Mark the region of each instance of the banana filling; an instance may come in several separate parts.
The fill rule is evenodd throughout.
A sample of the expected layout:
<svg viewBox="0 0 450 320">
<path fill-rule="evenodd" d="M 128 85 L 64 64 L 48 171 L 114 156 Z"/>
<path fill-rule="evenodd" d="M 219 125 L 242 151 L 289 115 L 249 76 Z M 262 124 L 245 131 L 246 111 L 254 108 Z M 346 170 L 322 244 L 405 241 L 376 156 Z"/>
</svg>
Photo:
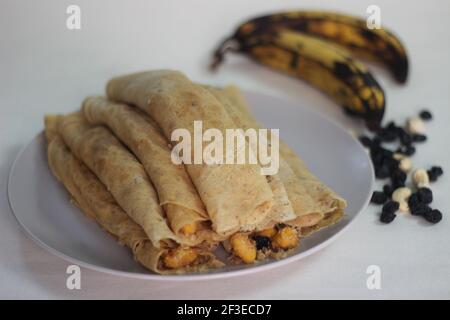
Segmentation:
<svg viewBox="0 0 450 320">
<path fill-rule="evenodd" d="M 169 269 L 177 269 L 186 267 L 195 263 L 199 256 L 197 251 L 194 248 L 179 247 L 169 250 L 168 252 L 162 259 L 164 266 Z"/>
<path fill-rule="evenodd" d="M 278 225 L 278 226 L 253 233 L 236 233 L 230 238 L 229 243 L 231 250 L 235 256 L 241 259 L 244 263 L 249 264 L 264 258 L 272 253 L 282 252 L 297 247 L 299 243 L 299 236 L 297 230 L 293 227 L 282 225 Z"/>
<path fill-rule="evenodd" d="M 188 236 L 192 235 L 196 233 L 198 229 L 198 223 L 194 222 L 194 223 L 184 225 L 181 230 L 181 232 L 184 236 Z"/>
</svg>

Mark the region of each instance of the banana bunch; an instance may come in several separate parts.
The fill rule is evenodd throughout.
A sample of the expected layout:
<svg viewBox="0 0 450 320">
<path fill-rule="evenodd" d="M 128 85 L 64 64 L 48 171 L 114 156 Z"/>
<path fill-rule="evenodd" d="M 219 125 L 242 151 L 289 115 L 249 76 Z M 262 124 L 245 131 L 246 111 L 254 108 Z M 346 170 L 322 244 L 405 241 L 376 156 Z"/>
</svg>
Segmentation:
<svg viewBox="0 0 450 320">
<path fill-rule="evenodd" d="M 363 64 L 354 59 L 353 56 L 380 62 L 388 68 L 398 82 L 403 83 L 407 80 L 408 61 L 405 49 L 399 40 L 391 33 L 383 29 L 368 29 L 365 20 L 341 14 L 311 11 L 299 11 L 271 15 L 255 18 L 240 25 L 233 35 L 224 41 L 215 52 L 212 67 L 216 67 L 221 63 L 226 52 L 231 51 L 243 53 L 260 63 L 304 80 L 329 95 L 349 114 L 365 119 L 370 129 L 378 128 L 383 116 L 385 107 L 385 96 L 382 88 Z"/>
</svg>

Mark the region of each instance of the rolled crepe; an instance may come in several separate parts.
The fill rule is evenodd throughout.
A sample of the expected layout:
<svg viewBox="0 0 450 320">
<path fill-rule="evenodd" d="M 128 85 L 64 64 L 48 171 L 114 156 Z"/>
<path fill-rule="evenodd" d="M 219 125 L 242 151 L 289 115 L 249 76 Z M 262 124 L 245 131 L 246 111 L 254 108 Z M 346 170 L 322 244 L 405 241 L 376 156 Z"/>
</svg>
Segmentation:
<svg viewBox="0 0 450 320">
<path fill-rule="evenodd" d="M 316 206 L 318 206 L 317 210 L 323 214 L 323 219 L 316 224 L 309 225 L 302 228 L 302 235 L 308 235 L 330 225 L 334 224 L 342 218 L 344 214 L 344 210 L 347 205 L 346 201 L 318 179 L 307 167 L 301 158 L 286 144 L 281 142 L 280 145 L 280 154 L 285 158 L 289 165 L 295 173 L 297 177 L 305 188 L 310 196 L 315 202 Z"/>
<path fill-rule="evenodd" d="M 86 215 L 94 220 L 105 230 L 112 235 L 122 244 L 130 248 L 135 259 L 151 271 L 162 274 L 196 272 L 211 268 L 223 266 L 211 253 L 199 250 L 197 259 L 193 264 L 176 269 L 169 269 L 164 266 L 163 259 L 171 250 L 167 248 L 155 248 L 143 229 L 127 215 L 100 181 L 86 166 L 73 155 L 57 133 L 57 128 L 58 117 L 48 115 L 45 119 L 48 147 L 48 155 L 49 165 L 53 173 L 63 184 L 69 192 L 74 202 Z"/>
<path fill-rule="evenodd" d="M 107 94 L 110 99 L 135 105 L 150 115 L 157 123 L 162 130 L 167 139 L 171 139 L 172 132 L 177 129 L 186 129 L 194 136 L 194 121 L 199 120 L 203 121 L 203 129 L 215 128 L 225 136 L 225 130 L 233 127 L 233 123 L 219 101 L 205 89 L 195 84 L 180 72 L 161 70 L 133 74 L 112 79 L 107 86 Z M 214 231 L 222 235 L 229 235 L 239 230 L 244 231 L 254 230 L 267 216 L 273 203 L 273 193 L 265 178 L 261 173 L 260 166 L 256 164 L 222 164 L 218 165 L 196 164 L 187 164 L 186 168 L 207 210 L 212 222 Z"/>
<path fill-rule="evenodd" d="M 201 223 L 210 220 L 204 206 L 183 165 L 175 165 L 171 159 L 171 150 L 166 139 L 152 119 L 137 109 L 127 105 L 112 102 L 103 97 L 90 97 L 84 101 L 82 110 L 88 122 L 94 125 L 106 125 L 135 155 L 141 162 L 158 194 L 160 204 L 165 210 L 171 228 L 179 238 L 183 238 L 183 243 L 194 245 L 207 240 L 219 239 L 218 235 Z"/>
<path fill-rule="evenodd" d="M 297 177 L 284 158 L 280 154 L 279 161 L 279 169 L 278 174 L 274 176 L 283 184 L 285 191 L 293 209 L 293 213 L 290 217 L 290 223 L 300 227 L 309 226 L 316 223 L 324 217 L 320 211 L 317 204 L 305 189 L 305 187 Z M 260 129 L 261 127 L 251 116 L 247 110 L 240 107 L 237 103 L 234 94 L 232 99 L 226 90 L 221 90 L 216 88 L 208 87 L 208 89 L 215 95 L 218 100 L 222 102 L 226 110 L 236 125 L 244 130 L 251 129 Z"/>
<path fill-rule="evenodd" d="M 279 174 L 284 184 L 291 202 L 298 217 L 289 224 L 301 227 L 301 234 L 304 236 L 336 222 L 343 217 L 343 211 L 346 206 L 346 201 L 319 180 L 307 167 L 303 161 L 287 144 L 280 140 L 280 170 Z M 236 86 L 226 86 L 223 91 L 230 101 L 232 106 L 237 106 L 236 117 L 240 122 L 242 126 L 255 127 L 260 127 L 260 125 L 253 117 L 243 95 Z"/>
<path fill-rule="evenodd" d="M 264 229 L 272 227 L 276 224 L 292 220 L 296 218 L 293 207 L 284 184 L 279 174 L 266 177 L 274 195 L 274 203 L 264 223 L 262 223 L 260 229 Z M 209 86 L 204 86 L 210 93 L 214 95 L 219 102 L 220 101 L 233 122 L 235 128 L 243 129 L 244 131 L 251 128 L 241 116 L 238 108 L 233 105 L 224 92 L 225 91 Z M 285 166 L 284 168 L 280 168 L 280 170 L 285 170 Z M 255 149 L 250 151 L 255 153 Z"/>
<path fill-rule="evenodd" d="M 62 117 L 58 127 L 58 131 L 66 144 L 74 154 L 90 168 L 113 195 L 117 202 L 133 220 L 143 228 L 155 248 L 161 248 L 161 242 L 169 246 L 172 240 L 179 242 L 178 238 L 170 229 L 165 219 L 164 212 L 159 204 L 157 195 L 144 169 L 137 159 L 121 144 L 109 130 L 101 126 L 90 126 L 80 112 Z"/>
</svg>

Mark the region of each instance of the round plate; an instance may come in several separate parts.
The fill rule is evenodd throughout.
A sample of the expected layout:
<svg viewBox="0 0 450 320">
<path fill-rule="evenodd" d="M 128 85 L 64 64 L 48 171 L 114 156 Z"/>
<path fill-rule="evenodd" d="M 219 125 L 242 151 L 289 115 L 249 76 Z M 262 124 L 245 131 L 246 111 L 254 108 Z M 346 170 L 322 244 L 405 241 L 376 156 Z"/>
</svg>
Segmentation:
<svg viewBox="0 0 450 320">
<path fill-rule="evenodd" d="M 160 275 L 151 273 L 136 262 L 127 248 L 121 246 L 94 222 L 83 215 L 78 208 L 70 203 L 68 193 L 51 173 L 47 164 L 45 139 L 43 134 L 38 135 L 20 152 L 11 169 L 8 184 L 8 195 L 11 208 L 19 223 L 38 244 L 58 256 L 78 265 L 96 270 L 129 277 L 158 280 L 193 280 L 219 278 L 241 275 L 269 269 L 303 258 L 319 250 L 332 242 L 345 230 L 369 202 L 374 179 L 372 164 L 362 145 L 342 128 L 318 114 L 296 104 L 261 94 L 247 92 L 246 97 L 256 117 L 267 127 L 280 129 L 280 138 L 286 142 L 301 155 L 312 171 L 329 186 L 349 202 L 343 220 L 334 225 L 303 239 L 300 246 L 292 256 L 279 260 L 271 260 L 252 265 L 229 266 L 203 274 L 174 275 Z"/>
</svg>

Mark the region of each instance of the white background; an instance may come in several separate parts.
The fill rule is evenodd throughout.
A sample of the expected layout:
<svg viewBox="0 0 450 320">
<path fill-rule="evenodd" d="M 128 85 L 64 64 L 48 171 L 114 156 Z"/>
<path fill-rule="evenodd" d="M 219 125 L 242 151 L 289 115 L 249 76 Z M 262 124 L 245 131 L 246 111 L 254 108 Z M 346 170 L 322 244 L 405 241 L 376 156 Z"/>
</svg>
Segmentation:
<svg viewBox="0 0 450 320">
<path fill-rule="evenodd" d="M 317 1 L 204 0 L 154 1 L 0 1 L 0 298 L 158 298 L 163 299 L 210 298 L 298 299 L 312 298 L 450 298 L 450 202 L 449 191 L 450 85 L 450 1 Z M 182 70 L 194 79 L 214 84 L 236 83 L 244 88 L 280 96 L 320 111 L 344 125 L 353 125 L 328 98 L 301 82 L 260 67 L 243 57 L 229 57 L 217 74 L 208 73 L 207 67 L 212 49 L 241 22 L 252 16 L 273 11 L 297 8 L 319 8 L 342 11 L 363 16 L 370 3 L 381 6 L 382 23 L 400 35 L 408 49 L 411 65 L 410 77 L 406 86 L 398 86 L 385 71 L 372 66 L 374 72 L 386 91 L 388 101 L 386 118 L 402 121 L 425 106 L 434 112 L 435 120 L 428 125 L 429 142 L 421 146 L 413 161 L 416 166 L 442 165 L 447 172 L 434 186 L 435 205 L 444 213 L 443 222 L 433 226 L 413 217 L 400 216 L 389 226 L 377 223 L 379 207 L 369 207 L 348 231 L 339 240 L 323 251 L 298 262 L 268 272 L 232 279 L 190 283 L 151 282 L 117 277 L 82 269 L 82 289 L 70 291 L 65 287 L 67 263 L 43 250 L 26 237 L 12 216 L 7 201 L 6 186 L 9 169 L 20 148 L 43 128 L 42 120 L 44 113 L 74 111 L 86 95 L 102 93 L 107 79 L 114 75 L 145 69 L 170 68 Z M 82 13 L 82 29 L 77 31 L 66 30 L 66 7 L 71 4 L 80 5 Z M 366 286 L 366 268 L 373 264 L 380 266 L 382 273 L 382 290 L 368 290 Z"/>
</svg>

